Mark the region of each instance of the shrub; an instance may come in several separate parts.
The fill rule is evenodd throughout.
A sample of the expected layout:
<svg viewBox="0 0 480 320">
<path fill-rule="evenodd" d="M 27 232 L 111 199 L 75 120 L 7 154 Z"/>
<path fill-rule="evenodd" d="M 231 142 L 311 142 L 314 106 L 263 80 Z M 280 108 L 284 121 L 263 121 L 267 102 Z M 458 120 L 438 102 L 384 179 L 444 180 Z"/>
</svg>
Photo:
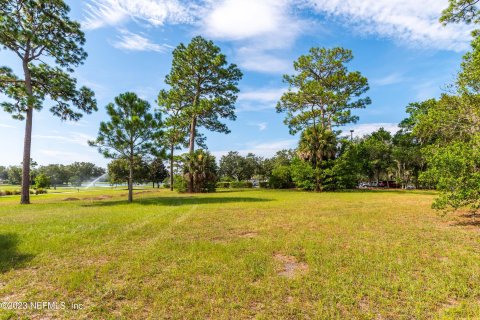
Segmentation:
<svg viewBox="0 0 480 320">
<path fill-rule="evenodd" d="M 9 190 L 6 190 L 4 193 L 4 195 L 9 196 L 9 195 L 13 195 L 13 192 Z"/>
<path fill-rule="evenodd" d="M 174 178 L 174 189 L 179 192 L 182 193 L 188 192 L 187 191 L 188 187 L 187 183 L 188 183 L 187 179 L 180 175 L 176 175 Z"/>
<path fill-rule="evenodd" d="M 170 177 L 168 177 L 164 179 L 163 182 L 163 186 L 168 189 L 170 188 Z"/>
<path fill-rule="evenodd" d="M 216 186 L 218 187 L 216 188 L 230 188 L 231 186 L 231 182 L 218 182 Z"/>
<path fill-rule="evenodd" d="M 275 167 L 272 171 L 272 173 L 269 180 L 269 186 L 274 189 L 284 189 L 291 188 L 293 185 L 289 166 L 282 165 Z"/>
<path fill-rule="evenodd" d="M 0 189 L 0 196 L 5 196 L 5 191 L 1 191 Z"/>
<path fill-rule="evenodd" d="M 259 182 L 259 187 L 262 188 L 268 188 L 269 186 L 268 182 L 266 181 L 263 181 Z"/>
<path fill-rule="evenodd" d="M 244 182 L 240 181 L 233 181 L 235 182 L 231 182 L 231 188 L 244 188 L 245 186 Z"/>
<path fill-rule="evenodd" d="M 15 190 L 11 193 L 14 195 L 21 195 L 21 191 L 19 190 Z"/>
<path fill-rule="evenodd" d="M 249 181 L 233 181 L 235 182 L 231 182 L 230 185 L 231 188 L 253 188 L 253 183 Z"/>
<path fill-rule="evenodd" d="M 35 191 L 35 195 L 44 194 L 48 193 L 46 192 L 48 191 L 42 188 L 37 188 Z"/>
<path fill-rule="evenodd" d="M 184 157 L 184 173 L 183 178 L 188 188 L 190 185 L 190 179 L 193 179 L 192 183 L 193 187 L 192 192 L 199 193 L 215 192 L 217 180 L 217 167 L 215 157 L 208 152 L 202 150 L 198 150 L 193 154 L 186 154 Z M 189 170 L 193 170 L 190 173 Z"/>
<path fill-rule="evenodd" d="M 292 180 L 295 183 L 296 187 L 305 190 L 315 190 L 315 171 L 310 164 L 297 158 L 292 161 L 290 169 Z"/>
<path fill-rule="evenodd" d="M 46 175 L 42 173 L 38 175 L 37 175 L 35 179 L 35 189 L 45 189 L 50 187 L 51 183 L 51 182 L 50 178 Z"/>
</svg>

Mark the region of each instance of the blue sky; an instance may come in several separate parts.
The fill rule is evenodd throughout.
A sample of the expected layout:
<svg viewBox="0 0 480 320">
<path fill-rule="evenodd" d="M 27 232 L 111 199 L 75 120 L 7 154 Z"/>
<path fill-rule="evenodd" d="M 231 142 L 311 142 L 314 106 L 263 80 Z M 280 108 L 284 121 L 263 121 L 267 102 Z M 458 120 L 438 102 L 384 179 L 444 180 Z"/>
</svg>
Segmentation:
<svg viewBox="0 0 480 320">
<path fill-rule="evenodd" d="M 94 148 L 88 147 L 86 141 L 95 137 L 101 120 L 106 120 L 105 106 L 117 95 L 126 91 L 134 91 L 154 106 L 158 90 L 165 88 L 164 79 L 170 68 L 172 49 L 180 43 L 188 43 L 193 36 L 201 35 L 216 42 L 232 63 L 236 63 L 243 71 L 244 77 L 240 84 L 241 91 L 237 104 L 237 121 L 228 123 L 232 134 L 207 133 L 209 151 L 219 156 L 230 150 L 238 150 L 243 153 L 252 152 L 264 156 L 272 156 L 277 150 L 295 147 L 298 137 L 290 136 L 283 122 L 284 115 L 275 113 L 275 104 L 286 88 L 281 75 L 292 72 L 292 62 L 311 47 L 328 47 L 341 46 L 352 50 L 355 58 L 350 65 L 350 70 L 358 70 L 369 79 L 372 104 L 356 113 L 361 117 L 358 124 L 346 127 L 345 132 L 353 128 L 357 134 L 365 134 L 382 126 L 392 130 L 405 115 L 405 107 L 408 103 L 439 96 L 446 85 L 454 79 L 463 54 L 468 50 L 470 38 L 468 26 L 459 25 L 443 27 L 437 22 L 441 11 L 447 4 L 447 0 L 211 0 L 190 1 L 170 0 L 102 0 L 69 1 L 72 17 L 81 22 L 87 38 L 86 50 L 89 56 L 84 65 L 75 71 L 80 84 L 87 85 L 96 92 L 99 110 L 96 114 L 85 116 L 79 123 L 63 122 L 49 114 L 47 105 L 43 111 L 34 114 L 32 158 L 40 164 L 91 161 L 103 166 L 108 162 Z M 24 123 L 13 119 L 6 113 L 0 110 L 0 165 L 19 165 L 22 156 Z M 0 64 L 19 70 L 17 58 L 6 51 L 0 51 Z"/>
</svg>

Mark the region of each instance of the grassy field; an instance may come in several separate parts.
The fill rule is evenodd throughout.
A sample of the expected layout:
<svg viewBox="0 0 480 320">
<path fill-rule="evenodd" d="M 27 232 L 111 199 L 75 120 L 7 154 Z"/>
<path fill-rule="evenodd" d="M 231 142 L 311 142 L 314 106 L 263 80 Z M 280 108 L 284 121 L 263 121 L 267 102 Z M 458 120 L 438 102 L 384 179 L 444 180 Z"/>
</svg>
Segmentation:
<svg viewBox="0 0 480 320">
<path fill-rule="evenodd" d="M 63 319 L 205 319 L 305 319 L 437 319 L 480 318 L 480 230 L 469 218 L 459 214 L 442 217 L 429 208 L 434 195 L 423 192 L 379 192 L 313 193 L 268 190 L 226 191 L 205 195 L 181 195 L 164 190 L 136 190 L 136 204 L 126 204 L 126 190 L 97 190 L 32 196 L 33 206 L 17 206 L 18 196 L 0 198 L 0 302 L 33 301 L 66 302 L 66 310 L 0 310 L 2 318 Z"/>
</svg>

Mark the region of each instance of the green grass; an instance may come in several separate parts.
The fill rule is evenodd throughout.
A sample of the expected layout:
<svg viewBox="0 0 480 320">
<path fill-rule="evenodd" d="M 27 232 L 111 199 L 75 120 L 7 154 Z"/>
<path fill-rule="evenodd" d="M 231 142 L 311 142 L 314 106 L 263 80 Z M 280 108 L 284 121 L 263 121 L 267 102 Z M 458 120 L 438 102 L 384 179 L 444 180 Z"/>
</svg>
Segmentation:
<svg viewBox="0 0 480 320">
<path fill-rule="evenodd" d="M 429 208 L 434 194 L 423 192 L 374 192 L 314 193 L 260 190 L 226 191 L 205 195 L 181 195 L 164 190 L 146 190 L 136 195 L 136 203 L 125 203 L 125 190 L 102 190 L 33 196 L 34 205 L 17 206 L 18 196 L 0 198 L 0 301 L 53 301 L 83 304 L 84 310 L 0 311 L 3 318 L 130 319 L 166 318 L 199 319 L 286 319 L 439 319 L 480 318 L 480 247 L 478 226 L 468 225 L 469 219 L 458 215 L 442 217 Z M 278 274 L 285 268 L 278 255 L 290 257 L 308 268 L 290 279 Z M 77 201 L 63 201 L 67 197 L 81 199 Z"/>
</svg>

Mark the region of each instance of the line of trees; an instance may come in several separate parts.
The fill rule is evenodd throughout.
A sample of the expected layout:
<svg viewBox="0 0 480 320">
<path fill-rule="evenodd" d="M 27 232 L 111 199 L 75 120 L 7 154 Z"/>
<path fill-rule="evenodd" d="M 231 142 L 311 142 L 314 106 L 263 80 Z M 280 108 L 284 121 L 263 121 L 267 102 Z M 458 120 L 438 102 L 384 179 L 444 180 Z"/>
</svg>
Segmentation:
<svg viewBox="0 0 480 320">
<path fill-rule="evenodd" d="M 44 188 L 61 186 L 64 185 L 81 186 L 82 183 L 93 179 L 105 174 L 105 169 L 101 168 L 90 162 L 75 162 L 69 165 L 55 164 L 51 164 L 44 166 L 38 166 L 35 161 L 31 161 L 30 180 L 32 185 L 36 184 L 37 180 L 41 180 L 42 182 L 39 187 Z M 17 185 L 21 184 L 22 178 L 22 166 L 10 166 L 8 167 L 0 166 L 0 180 L 13 185 Z"/>
</svg>

